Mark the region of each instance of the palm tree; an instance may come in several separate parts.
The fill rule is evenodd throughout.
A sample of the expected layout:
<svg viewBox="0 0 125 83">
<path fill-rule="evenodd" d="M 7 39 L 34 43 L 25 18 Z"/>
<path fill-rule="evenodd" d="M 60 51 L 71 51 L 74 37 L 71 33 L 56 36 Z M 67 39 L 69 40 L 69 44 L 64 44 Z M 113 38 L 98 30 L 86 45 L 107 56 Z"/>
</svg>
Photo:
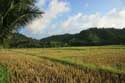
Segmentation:
<svg viewBox="0 0 125 83">
<path fill-rule="evenodd" d="M 12 31 L 15 31 L 22 26 L 26 26 L 25 25 L 36 17 L 38 16 L 42 16 L 40 15 L 44 12 L 40 12 L 38 8 L 35 5 L 35 0 L 0 0 L 0 44 L 3 45 L 5 40 L 9 38 L 8 37 L 14 32 Z"/>
</svg>

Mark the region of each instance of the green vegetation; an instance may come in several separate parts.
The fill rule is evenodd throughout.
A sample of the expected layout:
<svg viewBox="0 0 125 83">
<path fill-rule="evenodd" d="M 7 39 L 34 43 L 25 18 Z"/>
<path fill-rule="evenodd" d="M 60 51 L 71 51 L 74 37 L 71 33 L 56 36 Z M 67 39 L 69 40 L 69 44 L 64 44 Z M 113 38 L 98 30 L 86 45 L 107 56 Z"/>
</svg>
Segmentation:
<svg viewBox="0 0 125 83">
<path fill-rule="evenodd" d="M 0 66 L 0 83 L 9 83 L 9 74 L 7 68 L 6 68 L 2 66 Z"/>
<path fill-rule="evenodd" d="M 107 28 L 89 28 L 91 29 L 84 30 L 79 33 L 71 35 L 70 34 L 60 35 L 52 36 L 47 38 L 41 39 L 41 42 L 44 42 L 42 43 L 46 42 L 50 43 L 51 42 L 59 42 L 63 45 L 61 46 L 65 46 L 65 44 L 68 46 L 92 46 L 96 45 L 94 46 L 99 45 L 118 45 L 125 44 L 124 41 L 125 43 L 125 29 L 121 29 Z"/>
<path fill-rule="evenodd" d="M 34 4 L 35 0 L 0 0 L 0 47 L 8 47 L 9 40 L 12 36 L 12 34 L 16 32 L 19 28 L 23 26 L 30 21 L 36 17 L 41 15 L 41 13 L 37 7 L 36 8 Z"/>
<path fill-rule="evenodd" d="M 80 33 L 71 35 L 70 34 L 58 35 L 49 37 L 39 40 L 34 39 L 30 38 L 27 37 L 23 35 L 18 33 L 14 34 L 13 33 L 13 37 L 14 38 L 10 39 L 10 48 L 38 48 L 43 47 L 41 48 L 50 47 L 65 47 L 74 46 L 72 47 L 77 46 L 95 46 L 112 45 L 125 45 L 125 29 L 119 29 L 107 28 L 103 29 L 91 28 L 90 29 L 81 31 Z"/>
</svg>

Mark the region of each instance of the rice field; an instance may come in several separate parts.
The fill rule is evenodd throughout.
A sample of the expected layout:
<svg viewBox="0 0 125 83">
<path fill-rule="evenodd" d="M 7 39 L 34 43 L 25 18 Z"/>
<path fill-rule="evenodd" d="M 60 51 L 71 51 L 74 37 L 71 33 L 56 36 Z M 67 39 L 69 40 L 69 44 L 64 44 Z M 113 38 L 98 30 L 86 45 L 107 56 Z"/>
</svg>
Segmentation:
<svg viewBox="0 0 125 83">
<path fill-rule="evenodd" d="M 125 83 L 125 46 L 94 46 L 92 47 L 73 47 L 53 48 L 40 48 L 34 49 L 36 48 L 24 49 L 0 49 L 0 83 Z M 2 79 L 6 78 L 6 80 Z"/>
</svg>

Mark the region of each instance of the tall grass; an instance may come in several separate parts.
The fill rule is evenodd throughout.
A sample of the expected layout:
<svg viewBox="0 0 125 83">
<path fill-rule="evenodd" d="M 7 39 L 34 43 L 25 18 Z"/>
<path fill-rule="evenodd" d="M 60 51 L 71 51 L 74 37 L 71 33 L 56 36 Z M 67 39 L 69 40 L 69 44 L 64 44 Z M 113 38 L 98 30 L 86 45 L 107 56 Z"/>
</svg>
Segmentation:
<svg viewBox="0 0 125 83">
<path fill-rule="evenodd" d="M 87 50 L 72 50 L 52 49 L 8 49 L 0 51 L 0 64 L 1 64 L 6 67 L 10 73 L 10 83 L 125 83 L 125 76 L 124 72 L 121 72 L 122 71 L 124 71 L 125 57 L 125 50 L 121 48 L 119 49 L 113 49 L 106 47 L 105 46 L 106 49 L 101 48 L 103 47 L 97 47 L 101 49 L 92 48 L 94 49 L 83 48 Z M 119 68 L 120 70 L 120 72 L 119 73 Z"/>
</svg>

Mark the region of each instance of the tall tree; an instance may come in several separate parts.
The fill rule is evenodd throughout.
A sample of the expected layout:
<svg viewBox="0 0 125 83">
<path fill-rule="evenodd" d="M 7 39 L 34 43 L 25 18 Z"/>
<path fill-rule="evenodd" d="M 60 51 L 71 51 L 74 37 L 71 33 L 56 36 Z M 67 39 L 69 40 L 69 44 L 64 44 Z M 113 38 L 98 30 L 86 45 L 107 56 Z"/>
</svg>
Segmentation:
<svg viewBox="0 0 125 83">
<path fill-rule="evenodd" d="M 35 0 L 0 0 L 0 44 L 3 45 L 6 39 L 15 31 L 22 26 L 26 26 L 25 25 L 36 17 L 38 16 L 42 16 L 40 15 L 44 12 L 40 12 L 40 11 L 35 5 Z"/>
</svg>

